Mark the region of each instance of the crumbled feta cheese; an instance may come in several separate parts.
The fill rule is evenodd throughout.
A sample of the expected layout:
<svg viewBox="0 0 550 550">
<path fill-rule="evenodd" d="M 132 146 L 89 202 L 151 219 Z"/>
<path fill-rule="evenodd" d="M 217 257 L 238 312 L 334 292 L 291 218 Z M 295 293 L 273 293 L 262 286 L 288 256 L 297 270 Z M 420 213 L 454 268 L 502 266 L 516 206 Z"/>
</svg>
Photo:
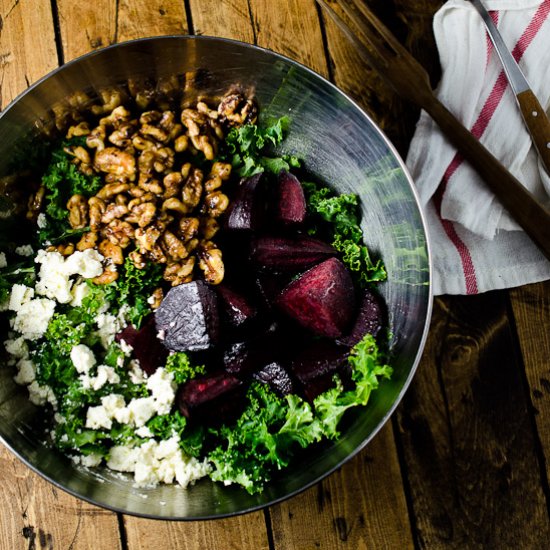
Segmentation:
<svg viewBox="0 0 550 550">
<path fill-rule="evenodd" d="M 39 338 L 46 332 L 48 324 L 54 313 L 55 307 L 55 301 L 45 298 L 37 298 L 24 303 L 17 312 L 16 316 L 13 320 L 13 329 L 21 333 L 26 340 L 35 340 Z"/>
<path fill-rule="evenodd" d="M 134 472 L 136 487 L 155 486 L 160 482 L 171 483 L 175 480 L 184 488 L 210 473 L 211 468 L 207 461 L 200 462 L 195 458 L 186 456 L 179 447 L 179 438 L 175 436 L 169 439 L 158 442 L 151 439 L 138 447 L 118 446 L 111 448 L 107 466 L 115 471 Z"/>
<path fill-rule="evenodd" d="M 18 374 L 14 377 L 14 381 L 18 384 L 23 385 L 27 385 L 33 382 L 36 376 L 34 363 L 29 359 L 21 359 L 17 364 Z"/>
<path fill-rule="evenodd" d="M 87 411 L 85 427 L 93 429 L 101 429 L 99 428 L 111 429 L 112 425 L 112 417 L 110 417 L 103 405 L 98 405 L 100 406 L 89 407 Z"/>
<path fill-rule="evenodd" d="M 20 337 L 13 339 L 6 340 L 4 343 L 5 348 L 7 353 L 15 359 L 24 359 L 28 357 L 29 353 L 28 345 L 22 335 Z"/>
<path fill-rule="evenodd" d="M 147 426 L 143 426 L 135 430 L 136 435 L 143 438 L 151 438 L 155 436 Z"/>
<path fill-rule="evenodd" d="M 39 249 L 34 262 L 41 264 L 39 275 L 39 279 L 36 285 L 36 291 L 37 293 L 56 300 L 60 303 L 69 303 L 74 298 L 71 292 L 73 283 L 69 278 L 74 275 L 80 275 L 86 278 L 91 278 L 100 275 L 103 271 L 102 262 L 103 256 L 93 249 L 75 252 L 65 259 L 59 252 L 55 251 L 47 252 Z"/>
<path fill-rule="evenodd" d="M 22 305 L 31 300 L 34 296 L 34 289 L 21 284 L 15 284 L 12 288 L 9 301 L 8 309 L 16 312 L 20 309 Z"/>
<path fill-rule="evenodd" d="M 44 213 L 40 213 L 37 218 L 37 225 L 39 229 L 43 229 L 47 227 L 47 219 L 45 214 Z"/>
<path fill-rule="evenodd" d="M 78 344 L 72 348 L 70 353 L 70 357 L 78 373 L 88 373 L 91 368 L 96 365 L 96 359 L 92 350 L 87 346 L 83 344 Z"/>
<path fill-rule="evenodd" d="M 176 384 L 174 383 L 173 374 L 160 366 L 151 377 L 147 381 L 147 387 L 151 392 L 152 396 L 155 401 L 155 408 L 158 414 L 161 415 L 168 414 L 172 407 L 175 398 Z"/>
<path fill-rule="evenodd" d="M 110 394 L 103 397 L 101 401 L 102 404 L 105 408 L 108 414 L 112 417 L 114 417 L 117 410 L 125 408 L 125 402 L 123 396 L 119 394 Z"/>
<path fill-rule="evenodd" d="M 32 246 L 27 244 L 28 245 L 23 245 L 15 248 L 15 252 L 17 255 L 24 256 L 28 257 L 33 255 L 34 252 Z"/>
<path fill-rule="evenodd" d="M 90 288 L 87 283 L 83 281 L 74 284 L 71 289 L 71 293 L 72 299 L 71 297 L 70 305 L 74 307 L 79 307 L 82 305 L 82 301 L 90 292 Z"/>
<path fill-rule="evenodd" d="M 36 380 L 27 386 L 29 393 L 29 399 L 34 405 L 42 406 L 49 402 L 52 406 L 57 407 L 57 400 L 52 390 L 48 385 L 40 386 Z"/>
<path fill-rule="evenodd" d="M 145 382 L 146 378 L 146 373 L 140 368 L 139 360 L 135 359 L 131 359 L 128 365 L 128 372 L 131 382 L 135 384 L 141 384 Z"/>
<path fill-rule="evenodd" d="M 137 427 L 143 426 L 155 413 L 155 403 L 152 397 L 137 398 L 132 399 L 128 405 L 129 417 L 130 423 L 134 424 Z"/>
<path fill-rule="evenodd" d="M 127 343 L 124 339 L 119 340 L 119 345 L 121 349 L 126 356 L 130 356 L 132 355 L 133 347 Z"/>
<path fill-rule="evenodd" d="M 126 323 L 117 316 L 106 313 L 99 313 L 96 318 L 98 329 L 97 333 L 100 339 L 102 345 L 106 350 L 114 340 L 115 335 L 123 329 Z"/>
<path fill-rule="evenodd" d="M 120 377 L 115 371 L 113 367 L 101 365 L 97 369 L 97 373 L 95 377 L 91 377 L 87 374 L 82 375 L 80 378 L 82 385 L 86 389 L 92 389 L 96 391 L 102 388 L 107 382 L 115 384 L 120 382 Z"/>
<path fill-rule="evenodd" d="M 4 252 L 0 252 L 0 268 L 3 268 L 7 267 L 7 260 Z"/>
</svg>

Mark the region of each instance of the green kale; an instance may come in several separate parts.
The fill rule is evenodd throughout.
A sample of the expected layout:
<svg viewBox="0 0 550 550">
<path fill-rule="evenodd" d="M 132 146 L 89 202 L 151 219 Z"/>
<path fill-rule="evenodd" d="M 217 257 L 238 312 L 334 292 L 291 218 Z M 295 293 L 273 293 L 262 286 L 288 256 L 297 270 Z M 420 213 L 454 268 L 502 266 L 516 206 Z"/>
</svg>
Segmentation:
<svg viewBox="0 0 550 550">
<path fill-rule="evenodd" d="M 168 356 L 165 367 L 166 371 L 173 373 L 175 383 L 179 385 L 184 383 L 200 374 L 205 374 L 206 369 L 204 365 L 195 366 L 191 364 L 188 355 L 183 352 L 177 352 Z"/>
<path fill-rule="evenodd" d="M 68 221 L 68 211 L 66 205 L 71 196 L 79 194 L 89 197 L 95 195 L 102 186 L 101 178 L 97 176 L 90 176 L 82 173 L 72 161 L 73 157 L 67 152 L 72 147 L 82 144 L 82 138 L 74 138 L 62 142 L 60 146 L 52 151 L 49 163 L 42 178 L 42 184 L 46 190 L 44 201 L 45 205 L 46 225 L 39 230 L 38 240 L 42 243 L 48 241 L 55 242 L 59 241 L 63 235 L 71 236 L 72 231 Z"/>
<path fill-rule="evenodd" d="M 0 304 L 5 303 L 9 298 L 12 288 L 14 284 L 21 284 L 26 286 L 33 287 L 35 279 L 35 269 L 31 258 L 30 262 L 20 262 L 0 269 Z"/>
<path fill-rule="evenodd" d="M 269 121 L 265 127 L 250 124 L 234 128 L 228 134 L 225 141 L 226 151 L 224 156 L 229 160 L 240 177 L 247 177 L 265 171 L 277 174 L 282 170 L 288 170 L 292 167 L 299 167 L 300 163 L 297 157 L 286 155 L 273 157 L 266 155 L 268 148 L 279 145 L 282 141 L 288 129 L 290 121 L 288 117 L 282 117 L 275 120 Z"/>
<path fill-rule="evenodd" d="M 346 194 L 336 195 L 328 188 L 309 182 L 303 182 L 309 212 L 321 220 L 329 224 L 331 234 L 332 244 L 342 255 L 342 260 L 356 277 L 360 285 L 365 285 L 372 282 L 378 282 L 386 280 L 387 276 L 382 260 L 373 261 L 367 248 L 363 242 L 363 232 L 360 226 L 358 208 L 358 197 L 353 194 Z M 318 231 L 318 227 L 314 224 L 309 233 L 313 234 Z"/>
</svg>

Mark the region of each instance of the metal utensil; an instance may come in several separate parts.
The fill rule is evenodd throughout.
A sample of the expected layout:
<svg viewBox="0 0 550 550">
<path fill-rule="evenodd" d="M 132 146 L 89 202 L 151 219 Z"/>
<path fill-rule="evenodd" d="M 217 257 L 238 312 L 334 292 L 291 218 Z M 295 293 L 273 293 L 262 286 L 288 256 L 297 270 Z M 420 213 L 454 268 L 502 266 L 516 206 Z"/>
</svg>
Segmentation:
<svg viewBox="0 0 550 550">
<path fill-rule="evenodd" d="M 480 0 L 469 0 L 483 20 L 491 40 L 500 59 L 508 80 L 514 93 L 522 115 L 537 151 L 549 174 L 550 174 L 550 121 L 531 88 L 518 64 L 507 47 L 500 33 L 486 9 Z"/>
<path fill-rule="evenodd" d="M 434 120 L 446 136 L 479 174 L 504 207 L 525 231 L 546 257 L 550 260 L 550 211 L 506 169 L 436 97 L 430 85 L 428 74 L 415 58 L 404 48 L 390 31 L 374 14 L 363 1 L 357 0 L 316 0 L 327 11 L 337 24 L 357 48 L 359 53 L 400 96 L 410 101 L 426 111 Z"/>
</svg>

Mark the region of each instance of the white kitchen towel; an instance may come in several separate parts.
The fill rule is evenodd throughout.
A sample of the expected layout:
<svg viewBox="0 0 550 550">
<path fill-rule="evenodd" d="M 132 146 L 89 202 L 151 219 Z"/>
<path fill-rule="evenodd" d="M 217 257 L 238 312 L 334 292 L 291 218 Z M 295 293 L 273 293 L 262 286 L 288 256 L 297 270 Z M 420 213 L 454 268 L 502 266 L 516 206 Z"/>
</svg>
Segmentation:
<svg viewBox="0 0 550 550">
<path fill-rule="evenodd" d="M 426 113 L 422 113 L 407 158 L 407 164 L 418 187 L 421 201 L 426 213 L 432 244 L 435 294 L 474 294 L 500 288 L 509 288 L 550 278 L 550 263 L 509 216 L 478 176 L 449 143 Z M 550 204 L 550 179 L 539 160 L 497 55 L 488 37 L 480 16 L 467 0 L 448 0 L 435 16 L 433 25 L 443 75 L 436 91 L 439 98 L 506 167 L 543 202 Z M 550 0 L 485 0 L 485 4 L 513 55 L 519 64 L 544 108 L 550 103 Z"/>
</svg>

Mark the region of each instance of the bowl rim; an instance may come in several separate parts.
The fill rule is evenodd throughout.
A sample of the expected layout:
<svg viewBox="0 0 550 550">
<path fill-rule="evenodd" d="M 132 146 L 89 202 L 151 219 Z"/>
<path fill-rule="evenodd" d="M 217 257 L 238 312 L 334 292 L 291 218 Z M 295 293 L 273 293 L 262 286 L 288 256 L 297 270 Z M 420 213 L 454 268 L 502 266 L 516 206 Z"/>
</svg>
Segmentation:
<svg viewBox="0 0 550 550">
<path fill-rule="evenodd" d="M 131 511 L 85 496 L 53 479 L 41 471 L 18 453 L 0 433 L 0 441 L 21 461 L 34 472 L 58 488 L 75 497 L 91 504 L 114 512 L 148 519 L 168 521 L 201 521 L 228 518 L 262 510 L 287 500 L 307 490 L 329 476 L 362 451 L 386 424 L 403 398 L 411 383 L 422 357 L 428 335 L 431 320 L 433 305 L 432 279 L 433 275 L 433 259 L 431 251 L 431 241 L 425 212 L 421 205 L 419 195 L 411 175 L 404 161 L 391 141 L 373 119 L 356 101 L 327 78 L 302 63 L 267 48 L 234 39 L 207 35 L 171 34 L 139 38 L 116 43 L 86 53 L 60 65 L 42 77 L 16 96 L 0 114 L 0 121 L 21 99 L 43 83 L 68 67 L 112 49 L 124 46 L 152 41 L 173 40 L 215 42 L 226 43 L 253 49 L 281 60 L 289 64 L 297 66 L 333 89 L 355 107 L 379 135 L 392 154 L 405 175 L 416 203 L 424 233 L 428 264 L 428 300 L 424 325 L 416 354 L 411 369 L 399 393 L 389 409 L 373 431 L 350 453 L 336 465 L 303 486 L 275 499 L 237 511 L 219 514 L 192 516 L 163 516 Z"/>
</svg>

